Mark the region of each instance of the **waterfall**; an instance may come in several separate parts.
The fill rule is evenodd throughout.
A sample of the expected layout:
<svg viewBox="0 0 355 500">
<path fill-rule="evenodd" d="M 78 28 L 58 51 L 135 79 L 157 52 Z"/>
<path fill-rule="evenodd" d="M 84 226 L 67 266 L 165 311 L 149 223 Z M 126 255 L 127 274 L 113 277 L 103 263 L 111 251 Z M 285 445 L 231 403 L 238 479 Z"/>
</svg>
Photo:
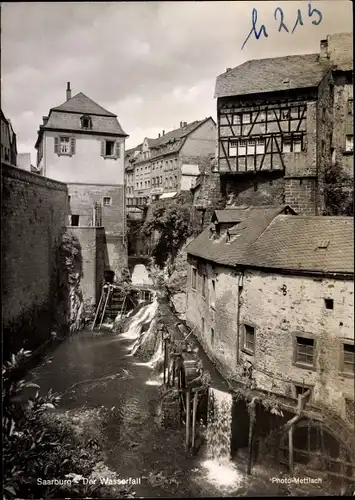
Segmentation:
<svg viewBox="0 0 355 500">
<path fill-rule="evenodd" d="M 156 300 L 151 303 L 146 305 L 140 309 L 136 315 L 132 317 L 128 330 L 119 336 L 129 339 L 136 340 L 140 337 L 143 325 L 150 323 L 155 316 L 157 311 L 158 304 Z"/>
<path fill-rule="evenodd" d="M 162 339 L 160 334 L 157 342 L 157 346 L 153 355 L 151 359 L 148 363 L 148 364 L 151 368 L 155 368 L 159 362 L 160 363 L 164 359 L 164 355 L 163 344 Z"/>
<path fill-rule="evenodd" d="M 232 421 L 232 395 L 229 393 L 210 388 L 209 393 L 209 398 L 207 428 L 207 459 L 201 464 L 207 471 L 207 475 L 206 479 L 216 486 L 233 490 L 240 487 L 244 479 L 244 475 L 238 470 L 231 460 L 231 445 L 232 431 L 231 427 Z"/>
<path fill-rule="evenodd" d="M 231 434 L 232 412 L 232 394 L 225 392 L 210 388 L 207 429 L 207 452 L 209 457 L 213 459 L 230 458 L 231 446 Z"/>
</svg>

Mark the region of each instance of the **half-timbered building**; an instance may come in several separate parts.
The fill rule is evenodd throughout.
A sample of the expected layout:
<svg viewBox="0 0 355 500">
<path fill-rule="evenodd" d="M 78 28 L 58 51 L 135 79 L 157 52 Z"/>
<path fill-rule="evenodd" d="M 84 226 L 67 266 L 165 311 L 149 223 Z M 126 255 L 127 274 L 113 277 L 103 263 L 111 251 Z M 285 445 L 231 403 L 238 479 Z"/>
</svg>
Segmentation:
<svg viewBox="0 0 355 500">
<path fill-rule="evenodd" d="M 234 69 L 230 68 L 217 78 L 215 93 L 217 100 L 218 147 L 216 171 L 221 173 L 225 194 L 232 193 L 237 194 L 237 201 L 243 203 L 266 203 L 283 202 L 290 203 L 299 213 L 310 214 L 318 214 L 320 205 L 318 183 L 320 127 L 319 126 L 322 110 L 319 103 L 323 94 L 322 82 L 337 63 L 337 48 L 348 41 L 349 35 L 344 33 L 341 37 L 329 36 L 326 41 L 321 41 L 321 53 L 298 55 L 248 61 Z M 330 137 L 323 147 L 331 150 Z M 327 119 L 332 124 L 332 116 Z M 260 191 L 257 195 L 251 194 Z"/>
</svg>

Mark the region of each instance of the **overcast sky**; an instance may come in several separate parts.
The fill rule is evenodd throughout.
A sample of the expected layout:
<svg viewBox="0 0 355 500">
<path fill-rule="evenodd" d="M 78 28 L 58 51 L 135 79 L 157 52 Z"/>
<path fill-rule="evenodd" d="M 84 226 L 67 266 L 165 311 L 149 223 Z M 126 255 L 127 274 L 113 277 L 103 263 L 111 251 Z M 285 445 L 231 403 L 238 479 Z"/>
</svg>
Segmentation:
<svg viewBox="0 0 355 500">
<path fill-rule="evenodd" d="M 71 81 L 72 95 L 82 92 L 116 115 L 129 137 L 126 148 L 135 146 L 146 137 L 156 137 L 163 129 L 167 131 L 179 126 L 180 121 L 191 121 L 217 115 L 214 88 L 217 75 L 248 60 L 292 54 L 319 52 L 319 41 L 331 33 L 352 31 L 352 3 L 348 0 L 313 1 L 311 5 L 321 11 L 324 20 L 317 26 L 312 24 L 319 16 L 308 17 L 308 1 L 281 1 L 179 2 L 35 3 L 2 3 L 2 107 L 5 114 L 12 122 L 17 135 L 19 152 L 31 152 L 34 164 L 34 145 L 42 118 L 49 110 L 65 101 L 66 82 Z M 251 28 L 251 14 L 254 7 L 258 9 L 257 25 L 264 24 L 269 38 L 251 36 L 242 51 L 241 47 Z M 274 10 L 279 6 L 284 10 L 284 21 L 291 33 L 278 32 L 279 22 L 274 19 Z M 303 23 L 291 34 L 299 8 L 303 12 Z"/>
</svg>

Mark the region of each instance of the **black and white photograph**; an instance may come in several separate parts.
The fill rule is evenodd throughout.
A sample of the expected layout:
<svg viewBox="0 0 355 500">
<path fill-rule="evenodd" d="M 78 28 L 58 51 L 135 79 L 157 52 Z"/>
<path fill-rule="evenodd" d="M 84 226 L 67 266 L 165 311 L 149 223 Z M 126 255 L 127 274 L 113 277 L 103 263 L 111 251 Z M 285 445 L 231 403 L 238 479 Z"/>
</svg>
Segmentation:
<svg viewBox="0 0 355 500">
<path fill-rule="evenodd" d="M 4 500 L 341 496 L 355 496 L 354 335 L 353 8 L 352 0 L 204 1 L 1 2 L 1 252 L 3 496 Z"/>
</svg>

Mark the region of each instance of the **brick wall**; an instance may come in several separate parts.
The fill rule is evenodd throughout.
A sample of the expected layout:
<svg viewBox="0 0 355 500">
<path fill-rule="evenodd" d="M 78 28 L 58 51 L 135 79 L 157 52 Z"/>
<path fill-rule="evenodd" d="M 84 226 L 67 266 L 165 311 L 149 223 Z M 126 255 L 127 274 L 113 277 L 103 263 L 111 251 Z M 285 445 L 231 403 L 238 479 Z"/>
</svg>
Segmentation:
<svg viewBox="0 0 355 500">
<path fill-rule="evenodd" d="M 285 195 L 284 199 L 286 204 L 290 205 L 299 215 L 316 215 L 317 178 L 301 178 L 284 178 L 285 186 Z"/>
<path fill-rule="evenodd" d="M 2 263 L 2 303 L 4 348 L 13 352 L 23 346 L 30 349 L 37 347 L 49 338 L 50 329 L 55 317 L 57 294 L 58 262 L 58 249 L 65 227 L 68 210 L 66 185 L 19 169 L 2 164 L 1 241 Z"/>
<path fill-rule="evenodd" d="M 104 271 L 108 266 L 108 257 L 106 249 L 104 228 L 84 227 L 70 227 L 69 230 L 79 241 L 81 246 L 82 268 L 82 274 L 80 283 L 83 294 L 83 299 L 86 306 L 94 305 L 98 303 L 100 296 L 102 283 L 104 276 Z"/>
<path fill-rule="evenodd" d="M 69 183 L 68 186 L 68 192 L 70 196 L 70 206 L 71 214 L 75 214 L 79 215 L 79 226 L 89 226 L 92 220 L 93 206 L 95 202 L 102 204 L 103 197 L 111 197 L 112 202 L 111 206 L 102 206 L 102 224 L 105 229 L 106 240 L 108 259 L 106 263 L 119 277 L 123 268 L 127 267 L 127 255 L 126 232 L 124 187 L 120 185 L 88 184 Z"/>
<path fill-rule="evenodd" d="M 191 265 L 198 265 L 198 261 L 189 255 L 187 298 L 187 321 L 192 326 L 196 326 L 196 332 L 209 355 L 222 365 L 226 374 L 238 377 L 238 365 L 247 359 L 254 364 L 254 375 L 258 388 L 272 391 L 288 397 L 294 397 L 294 385 L 313 385 L 313 404 L 319 407 L 329 408 L 333 412 L 345 417 L 345 398 L 353 400 L 353 377 L 347 377 L 340 373 L 342 341 L 353 344 L 354 300 L 354 289 L 352 281 L 347 281 L 275 274 L 246 270 L 240 295 L 239 362 L 237 361 L 238 329 L 238 275 L 230 268 L 217 266 L 213 269 L 209 263 L 202 263 L 208 278 L 208 291 L 206 299 L 201 296 L 201 284 L 198 279 L 197 291 L 191 290 Z M 293 351 L 296 332 L 314 336 L 316 343 L 315 369 L 299 368 L 293 364 Z M 243 324 L 254 325 L 256 340 L 255 355 L 251 356 L 242 351 L 243 343 Z M 334 299 L 334 309 L 328 311 L 325 307 L 324 298 Z M 212 279 L 215 279 L 215 305 L 214 312 L 211 306 L 213 302 Z M 214 344 L 212 344 L 211 328 L 214 328 Z M 204 318 L 204 332 L 202 332 L 202 322 Z"/>
</svg>

